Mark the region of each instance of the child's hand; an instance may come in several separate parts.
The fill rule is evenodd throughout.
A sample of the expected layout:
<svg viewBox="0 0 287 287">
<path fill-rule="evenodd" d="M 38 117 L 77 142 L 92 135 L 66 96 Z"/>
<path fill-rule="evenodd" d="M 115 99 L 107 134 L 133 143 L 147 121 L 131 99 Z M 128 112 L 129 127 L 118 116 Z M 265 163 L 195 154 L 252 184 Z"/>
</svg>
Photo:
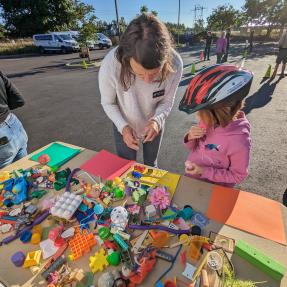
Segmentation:
<svg viewBox="0 0 287 287">
<path fill-rule="evenodd" d="M 203 172 L 203 168 L 197 165 L 196 164 L 189 161 L 186 161 L 185 164 L 185 172 L 186 174 L 197 175 L 201 175 Z"/>
<path fill-rule="evenodd" d="M 188 133 L 188 141 L 201 138 L 206 134 L 206 129 L 201 128 L 198 126 L 192 126 Z"/>
</svg>

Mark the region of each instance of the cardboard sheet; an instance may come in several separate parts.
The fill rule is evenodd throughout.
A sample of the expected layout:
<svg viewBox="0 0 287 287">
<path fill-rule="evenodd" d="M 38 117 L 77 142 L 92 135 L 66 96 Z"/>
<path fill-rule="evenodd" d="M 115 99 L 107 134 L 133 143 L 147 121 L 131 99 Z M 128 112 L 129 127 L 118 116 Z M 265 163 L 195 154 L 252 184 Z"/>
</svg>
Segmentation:
<svg viewBox="0 0 287 287">
<path fill-rule="evenodd" d="M 280 203 L 255 194 L 219 186 L 214 186 L 213 189 L 207 213 L 207 217 L 218 222 L 243 230 L 270 240 L 272 240 L 281 244 L 286 245 L 286 240 L 284 224 L 282 214 L 281 204 Z"/>
<path fill-rule="evenodd" d="M 105 150 L 101 150 L 101 151 L 87 161 L 82 165 L 79 167 L 83 170 L 87 172 L 96 176 L 101 176 L 103 179 L 112 180 L 116 177 L 121 175 L 131 167 L 134 163 L 134 161 L 126 160 Z"/>
<path fill-rule="evenodd" d="M 39 155 L 40 157 L 42 154 L 46 154 L 50 156 L 50 160 L 47 165 L 50 167 L 59 167 L 61 166 L 75 156 L 80 153 L 81 149 L 76 149 L 63 145 L 59 143 L 52 143 L 52 144 L 40 152 L 34 155 L 30 158 L 33 161 L 38 161 Z"/>
</svg>

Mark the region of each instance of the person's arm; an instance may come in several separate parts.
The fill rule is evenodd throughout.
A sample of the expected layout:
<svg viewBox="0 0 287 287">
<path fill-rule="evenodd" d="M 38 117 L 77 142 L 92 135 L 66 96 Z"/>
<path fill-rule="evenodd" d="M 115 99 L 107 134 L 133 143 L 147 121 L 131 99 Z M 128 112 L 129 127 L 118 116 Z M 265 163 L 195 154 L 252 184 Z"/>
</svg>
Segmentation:
<svg viewBox="0 0 287 287">
<path fill-rule="evenodd" d="M 175 73 L 173 79 L 166 92 L 163 98 L 158 104 L 156 108 L 155 114 L 153 118 L 150 120 L 155 120 L 158 124 L 160 129 L 162 129 L 164 125 L 166 119 L 170 113 L 174 103 L 174 100 L 177 89 L 182 76 L 183 68 L 182 58 L 179 58 L 179 64 Z"/>
<path fill-rule="evenodd" d="M 197 140 L 196 139 L 190 140 L 188 140 L 188 132 L 184 137 L 183 143 L 187 150 L 194 150 L 196 143 Z"/>
<path fill-rule="evenodd" d="M 213 182 L 217 183 L 226 183 L 237 184 L 241 182 L 246 178 L 248 174 L 248 170 L 250 155 L 250 143 L 249 141 L 244 144 L 239 145 L 235 150 L 231 151 L 229 157 L 230 161 L 230 165 L 228 169 L 209 167 L 204 167 L 201 176 L 202 179 L 206 179 Z"/>
<path fill-rule="evenodd" d="M 101 103 L 104 110 L 106 114 L 116 126 L 119 132 L 122 133 L 123 128 L 128 124 L 122 115 L 117 102 L 116 87 L 115 80 L 113 76 L 112 68 L 114 68 L 115 64 L 111 65 L 105 59 L 102 63 L 99 73 L 99 87 L 101 95 Z"/>
<path fill-rule="evenodd" d="M 0 73 L 0 77 L 2 78 L 5 85 L 5 90 L 6 90 L 8 106 L 10 110 L 17 109 L 15 108 L 22 107 L 25 103 L 24 99 L 23 97 L 14 84 L 1 72 Z"/>
</svg>

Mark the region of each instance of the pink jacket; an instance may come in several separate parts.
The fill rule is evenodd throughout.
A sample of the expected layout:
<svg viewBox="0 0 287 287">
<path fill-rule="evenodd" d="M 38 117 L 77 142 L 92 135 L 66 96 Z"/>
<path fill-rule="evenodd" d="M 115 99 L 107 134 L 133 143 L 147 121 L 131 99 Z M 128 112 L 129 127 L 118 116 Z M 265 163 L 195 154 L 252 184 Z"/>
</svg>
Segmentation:
<svg viewBox="0 0 287 287">
<path fill-rule="evenodd" d="M 198 147 L 194 150 L 195 140 L 187 141 L 187 134 L 183 140 L 186 147 L 190 152 L 187 160 L 200 166 L 203 168 L 203 172 L 201 176 L 189 176 L 209 182 L 232 187 L 241 182 L 247 177 L 250 157 L 251 142 L 250 133 L 250 125 L 243 112 L 240 112 L 238 119 L 232 122 L 224 128 L 220 127 L 207 129 L 207 133 L 202 139 L 198 140 Z"/>
<path fill-rule="evenodd" d="M 220 37 L 222 38 L 218 38 L 216 44 L 216 53 L 226 53 L 227 43 L 227 39 L 225 38 Z"/>
</svg>

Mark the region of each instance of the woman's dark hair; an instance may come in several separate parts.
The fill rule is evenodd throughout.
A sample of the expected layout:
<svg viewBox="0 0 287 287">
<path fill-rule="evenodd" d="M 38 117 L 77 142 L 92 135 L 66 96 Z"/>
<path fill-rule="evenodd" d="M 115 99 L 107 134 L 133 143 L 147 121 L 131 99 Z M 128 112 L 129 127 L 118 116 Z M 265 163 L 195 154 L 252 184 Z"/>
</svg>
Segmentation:
<svg viewBox="0 0 287 287">
<path fill-rule="evenodd" d="M 172 67 L 172 42 L 171 37 L 166 27 L 158 18 L 151 14 L 144 13 L 131 21 L 124 33 L 121 37 L 119 45 L 116 51 L 116 57 L 121 64 L 120 82 L 126 91 L 130 86 L 135 77 L 130 65 L 130 59 L 132 58 L 146 69 L 154 69 L 162 66 L 160 81 L 160 83 L 164 81 L 169 73 L 174 71 Z"/>
</svg>

